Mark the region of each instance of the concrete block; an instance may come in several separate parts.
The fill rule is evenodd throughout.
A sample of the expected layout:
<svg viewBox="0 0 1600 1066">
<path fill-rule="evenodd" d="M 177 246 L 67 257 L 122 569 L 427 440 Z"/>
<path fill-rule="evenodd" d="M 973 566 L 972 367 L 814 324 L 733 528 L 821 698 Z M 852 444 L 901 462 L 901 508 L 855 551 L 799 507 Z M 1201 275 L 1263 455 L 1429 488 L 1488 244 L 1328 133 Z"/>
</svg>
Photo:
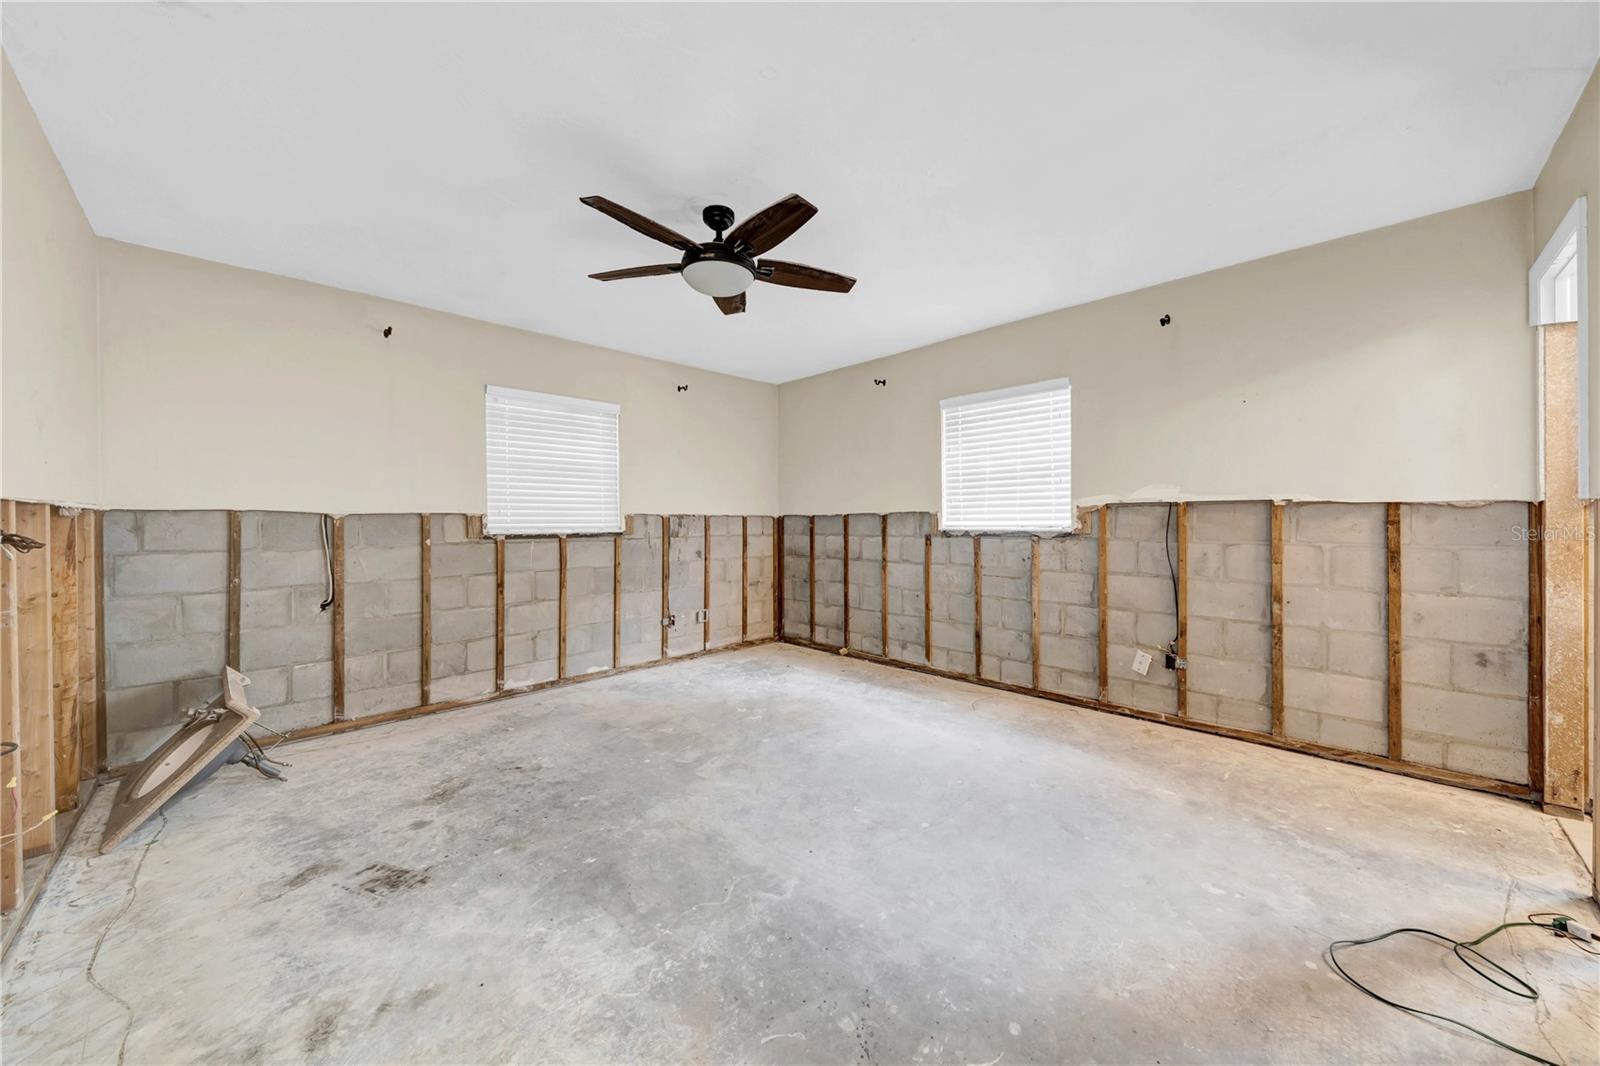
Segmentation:
<svg viewBox="0 0 1600 1066">
<path fill-rule="evenodd" d="M 1527 740 L 1526 701 L 1522 699 L 1449 691 L 1407 683 L 1403 687 L 1404 728 L 1406 732 L 1427 733 L 1490 747 L 1525 752 Z"/>
<path fill-rule="evenodd" d="M 486 542 L 451 543 L 441 544 L 436 541 L 431 550 L 431 573 L 434 578 L 489 573 L 495 573 L 495 555 L 492 543 Z M 370 576 L 390 579 L 416 576 L 412 573 L 386 572 Z M 374 553 L 383 551 L 386 556 L 387 551 L 374 549 Z"/>
<path fill-rule="evenodd" d="M 144 511 L 142 515 L 142 547 L 145 552 L 226 552 L 228 543 L 228 511 Z"/>
<path fill-rule="evenodd" d="M 1270 607 L 1270 589 L 1267 585 L 1235 581 L 1216 582 L 1190 580 L 1188 587 L 1188 608 L 1190 615 L 1251 621 L 1267 618 Z M 1168 609 L 1170 609 L 1170 588 L 1168 594 Z"/>
<path fill-rule="evenodd" d="M 415 547 L 381 548 L 375 546 L 346 551 L 346 584 L 381 581 L 420 580 L 421 560 L 420 549 Z M 469 564 L 483 562 L 483 545 L 475 544 L 435 546 L 431 553 L 431 573 L 435 581 L 465 573 L 478 572 L 478 568 Z M 494 569 L 492 548 L 488 548 L 487 571 L 492 574 Z M 441 569 L 440 558 L 441 550 L 446 555 L 446 564 Z M 315 561 L 320 566 L 320 556 Z"/>
<path fill-rule="evenodd" d="M 181 600 L 181 617 L 183 630 L 186 634 L 201 633 L 226 633 L 228 626 L 228 597 L 226 593 L 200 593 L 183 596 Z"/>
<path fill-rule="evenodd" d="M 166 640 L 178 636 L 179 600 L 171 596 L 150 596 L 146 597 L 113 597 L 105 600 L 104 635 L 108 646 Z"/>
<path fill-rule="evenodd" d="M 133 554 L 141 551 L 140 536 L 140 511 L 105 511 L 102 521 L 100 549 L 103 556 Z"/>
<path fill-rule="evenodd" d="M 418 516 L 414 514 L 365 514 L 346 517 L 347 549 L 352 541 L 360 546 L 372 548 L 414 548 L 420 551 L 421 532 Z"/>
<path fill-rule="evenodd" d="M 298 664 L 291 667 L 290 693 L 295 701 L 302 702 L 331 696 L 332 688 L 332 664 L 328 661 Z"/>
<path fill-rule="evenodd" d="M 1428 594 L 1406 593 L 1401 597 L 1404 614 L 1404 632 L 1407 638 L 1445 640 L 1479 645 L 1526 646 L 1526 606 L 1516 601 L 1478 597 L 1457 597 Z"/>
<path fill-rule="evenodd" d="M 251 512 L 257 519 L 258 539 L 256 549 L 272 552 L 314 551 L 320 555 L 323 551 L 323 516 L 318 514 L 282 512 Z M 346 519 L 346 544 L 349 545 L 350 524 L 355 516 Z"/>
<path fill-rule="evenodd" d="M 1284 546 L 1284 586 L 1299 585 L 1321 586 L 1327 582 L 1327 576 L 1324 552 L 1320 546 L 1289 543 Z"/>
<path fill-rule="evenodd" d="M 1388 639 L 1386 635 L 1354 632 L 1334 631 L 1327 634 L 1327 669 L 1335 673 L 1352 675 L 1386 682 L 1388 669 Z"/>
<path fill-rule="evenodd" d="M 1234 582 L 1252 582 L 1263 585 L 1269 585 L 1271 579 L 1270 546 L 1262 544 L 1230 544 L 1225 547 L 1225 574 L 1228 580 Z"/>
<path fill-rule="evenodd" d="M 1286 626 L 1284 632 L 1284 661 L 1286 669 L 1292 667 L 1315 671 L 1323 670 L 1326 666 L 1326 633 L 1318 626 Z"/>
<path fill-rule="evenodd" d="M 1529 562 L 1526 547 L 1520 547 L 1513 549 L 1463 549 L 1458 555 L 1460 592 L 1465 595 L 1477 595 L 1510 599 L 1526 605 L 1529 580 Z"/>
<path fill-rule="evenodd" d="M 220 676 L 226 657 L 225 637 L 212 635 L 194 635 L 177 639 L 140 644 L 118 645 L 111 653 L 112 682 L 116 688 L 130 688 L 200 676 Z"/>
<path fill-rule="evenodd" d="M 246 630 L 284 626 L 292 622 L 292 594 L 289 588 L 269 589 L 245 589 L 241 590 L 240 615 L 241 629 Z"/>
<path fill-rule="evenodd" d="M 1411 540 L 1417 544 L 1456 547 L 1483 547 L 1526 548 L 1524 531 L 1527 525 L 1528 511 L 1526 503 L 1492 503 L 1479 506 L 1461 506 L 1445 504 L 1408 504 L 1405 508 L 1409 516 Z"/>
<path fill-rule="evenodd" d="M 1443 642 L 1418 642 L 1407 637 L 1403 643 L 1401 661 L 1403 678 L 1406 682 L 1440 688 L 1449 688 L 1451 672 L 1451 645 Z"/>
<path fill-rule="evenodd" d="M 1241 701 L 1258 703 L 1268 698 L 1269 672 L 1265 664 L 1191 656 L 1187 683 L 1194 690 Z"/>
<path fill-rule="evenodd" d="M 1387 589 L 1387 550 L 1377 548 L 1352 545 L 1338 545 L 1329 550 L 1331 583 L 1338 587 L 1383 592 Z"/>
<path fill-rule="evenodd" d="M 1381 755 L 1387 751 L 1387 726 L 1384 724 L 1325 715 L 1321 720 L 1319 738 L 1321 743 L 1335 747 Z"/>
<path fill-rule="evenodd" d="M 259 710 L 289 702 L 290 697 L 291 668 L 286 666 L 254 670 L 249 676 L 249 684 L 247 695 L 250 703 Z"/>
<path fill-rule="evenodd" d="M 1333 589 L 1328 592 L 1324 604 L 1324 623 L 1328 628 L 1366 632 L 1383 632 L 1386 626 L 1386 603 L 1384 594 L 1352 589 Z"/>
<path fill-rule="evenodd" d="M 325 660 L 331 655 L 331 626 L 295 626 L 253 631 L 241 635 L 241 670 L 247 674 L 258 668 L 289 665 Z M 221 669 L 219 659 L 217 670 Z"/>
<path fill-rule="evenodd" d="M 226 552 L 173 552 L 117 556 L 109 561 L 112 565 L 110 598 L 117 597 L 226 591 L 228 562 Z"/>
<path fill-rule="evenodd" d="M 1407 593 L 1431 592 L 1445 594 L 1453 594 L 1458 590 L 1456 553 L 1451 549 L 1427 548 L 1405 545 L 1402 549 L 1402 590 Z"/>
<path fill-rule="evenodd" d="M 256 588 L 313 585 L 326 587 L 327 573 L 327 562 L 320 550 L 314 551 L 278 552 L 261 550 L 243 553 L 241 561 L 242 582 L 245 587 Z"/>
<path fill-rule="evenodd" d="M 1452 741 L 1447 747 L 1444 762 L 1446 768 L 1461 772 L 1472 773 L 1504 781 L 1526 784 L 1528 780 L 1527 753 Z"/>
<path fill-rule="evenodd" d="M 175 686 L 170 680 L 151 684 L 107 690 L 105 694 L 107 726 L 110 735 L 157 728 L 167 728 L 176 723 L 180 710 L 177 704 Z"/>
<path fill-rule="evenodd" d="M 1380 547 L 1386 542 L 1386 511 L 1383 504 L 1298 503 L 1289 506 L 1287 516 L 1292 524 L 1293 541 L 1327 545 L 1336 544 L 1363 544 Z"/>
<path fill-rule="evenodd" d="M 1175 609 L 1175 594 L 1171 580 L 1164 578 L 1133 576 L 1113 573 L 1109 575 L 1108 599 L 1110 604 L 1117 608 L 1173 615 Z M 1190 609 L 1195 612 L 1195 607 L 1192 583 Z"/>
<path fill-rule="evenodd" d="M 421 636 L 420 616 L 409 616 L 372 618 L 353 622 L 347 619 L 345 645 L 347 655 L 362 655 L 419 647 Z M 456 634 L 439 637 L 440 623 L 436 617 L 434 631 L 435 639 L 460 639 Z M 492 625 L 492 611 L 489 615 Z"/>
<path fill-rule="evenodd" d="M 470 608 L 456 611 L 435 611 L 432 621 L 432 635 L 436 645 L 493 635 L 495 631 L 495 616 L 492 608 Z"/>
<path fill-rule="evenodd" d="M 1227 621 L 1223 627 L 1223 641 L 1222 654 L 1227 658 L 1252 662 L 1269 662 L 1271 655 L 1271 625 L 1251 622 Z M 1193 650 L 1193 623 L 1191 623 L 1190 645 Z"/>
<path fill-rule="evenodd" d="M 1110 508 L 1110 530 L 1113 540 L 1160 541 L 1168 528 L 1169 520 L 1175 523 L 1175 518 L 1169 518 L 1169 507 L 1166 503 L 1154 504 L 1129 504 L 1115 505 Z"/>
<path fill-rule="evenodd" d="M 1450 688 L 1481 694 L 1526 698 L 1528 686 L 1528 655 L 1526 649 L 1511 649 L 1499 647 L 1479 647 L 1455 643 L 1450 648 Z"/>
</svg>

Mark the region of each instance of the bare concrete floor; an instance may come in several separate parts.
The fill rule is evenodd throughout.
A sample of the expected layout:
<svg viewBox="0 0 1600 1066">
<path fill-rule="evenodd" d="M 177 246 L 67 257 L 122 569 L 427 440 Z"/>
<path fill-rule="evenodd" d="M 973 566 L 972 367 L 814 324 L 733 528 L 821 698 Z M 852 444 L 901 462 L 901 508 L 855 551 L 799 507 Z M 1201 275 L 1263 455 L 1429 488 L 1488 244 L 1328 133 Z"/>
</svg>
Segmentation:
<svg viewBox="0 0 1600 1066">
<path fill-rule="evenodd" d="M 105 858 L 92 854 L 112 791 L 102 789 L 4 969 L 5 1062 L 952 1062 L 1494 1062 L 1510 1057 L 1478 1040 L 1378 1006 L 1335 978 L 1322 957 L 1327 941 L 1417 923 L 1465 936 L 1536 909 L 1586 914 L 1581 867 L 1555 824 L 1526 805 L 788 647 L 766 646 L 282 749 L 293 765 L 285 785 L 230 767 Z M 1600 967 L 1544 934 L 1521 930 L 1490 950 L 1545 993 L 1535 1005 L 1486 990 L 1431 944 L 1392 941 L 1359 958 L 1360 971 L 1412 1002 L 1463 1017 L 1557 1062 L 1596 1061 Z"/>
</svg>

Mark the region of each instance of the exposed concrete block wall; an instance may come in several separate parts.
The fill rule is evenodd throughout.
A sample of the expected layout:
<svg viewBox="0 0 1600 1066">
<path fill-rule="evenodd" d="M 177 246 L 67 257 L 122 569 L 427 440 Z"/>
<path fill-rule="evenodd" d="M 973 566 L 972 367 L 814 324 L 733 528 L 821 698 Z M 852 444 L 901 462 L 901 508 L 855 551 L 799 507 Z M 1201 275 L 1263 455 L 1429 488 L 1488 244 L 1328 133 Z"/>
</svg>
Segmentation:
<svg viewBox="0 0 1600 1066">
<path fill-rule="evenodd" d="M 917 512 L 900 512 L 888 514 L 889 640 L 888 657 L 907 662 L 925 663 L 924 604 L 926 593 L 924 578 L 925 538 L 933 532 L 934 515 Z"/>
<path fill-rule="evenodd" d="M 774 635 L 774 535 L 775 519 L 765 516 L 750 516 L 748 520 L 747 640 L 769 639 Z"/>
<path fill-rule="evenodd" d="M 220 675 L 226 659 L 226 598 L 228 567 L 228 516 L 222 511 L 108 511 L 103 518 L 105 682 L 108 762 L 117 766 L 142 759 L 170 733 L 185 709 L 208 702 L 220 692 Z"/>
<path fill-rule="evenodd" d="M 849 646 L 851 650 L 876 655 L 884 655 L 882 629 L 883 607 L 883 522 L 878 514 L 853 514 L 850 518 L 847 548 L 850 558 L 848 599 L 849 619 Z"/>
<path fill-rule="evenodd" d="M 1098 510 L 1084 514 L 1080 532 L 1070 536 L 1040 539 L 1040 686 L 1043 690 L 1087 698 L 1099 698 L 1098 644 L 1099 530 L 1100 514 Z"/>
<path fill-rule="evenodd" d="M 668 655 L 683 655 L 701 651 L 704 647 L 704 625 L 695 615 L 705 606 L 704 586 L 705 522 L 703 515 L 672 515 L 670 519 L 670 552 L 671 558 L 669 604 L 673 622 L 668 634 Z"/>
<path fill-rule="evenodd" d="M 745 589 L 741 588 L 744 544 L 744 528 L 739 516 L 710 516 L 708 520 L 711 538 L 710 556 L 708 562 L 710 573 L 710 627 L 708 647 L 714 648 L 739 643 L 741 636 Z"/>
<path fill-rule="evenodd" d="M 982 648 L 981 677 L 1027 686 L 1032 684 L 1032 537 L 1013 535 L 1009 536 L 985 536 L 979 541 L 982 561 Z"/>
<path fill-rule="evenodd" d="M 929 607 L 931 618 L 932 666 L 967 675 L 975 672 L 975 635 L 976 605 L 974 593 L 974 546 L 972 537 L 936 534 L 932 538 Z"/>
<path fill-rule="evenodd" d="M 1284 517 L 1284 680 L 1285 734 L 1291 738 L 1384 755 L 1387 745 L 1386 507 L 1382 504 L 1307 503 L 1287 505 Z"/>
<path fill-rule="evenodd" d="M 615 543 L 613 537 L 569 537 L 567 545 L 567 677 L 607 669 L 612 667 L 614 592 L 613 582 Z"/>
<path fill-rule="evenodd" d="M 1168 537 L 1176 537 L 1175 519 L 1168 504 L 1136 504 L 1112 506 L 1108 523 L 1107 562 L 1108 612 L 1108 700 L 1117 704 L 1160 713 L 1176 713 L 1176 673 L 1164 667 L 1163 653 L 1176 632 L 1176 605 L 1171 566 L 1176 566 L 1176 541 L 1172 541 L 1170 565 Z M 1133 660 L 1138 649 L 1151 654 L 1152 662 L 1144 677 L 1133 670 Z"/>
<path fill-rule="evenodd" d="M 1527 782 L 1528 588 L 1529 579 L 1528 508 L 1523 503 L 1496 503 L 1479 506 L 1409 505 L 1401 506 L 1402 582 L 1402 747 L 1406 760 L 1521 783 Z"/>
<path fill-rule="evenodd" d="M 843 515 L 820 515 L 815 517 L 816 556 L 815 563 L 816 592 L 814 601 L 816 614 L 815 640 L 830 646 L 841 646 L 844 641 L 844 586 L 843 581 L 844 559 Z"/>
<path fill-rule="evenodd" d="M 421 705 L 421 524 L 417 514 L 349 515 L 343 520 L 345 563 L 345 718 L 356 718 Z M 330 720 L 325 711 L 318 721 Z"/>
<path fill-rule="evenodd" d="M 468 540 L 465 514 L 435 514 L 431 516 L 431 698 L 436 702 L 488 694 L 495 690 L 495 547 L 489 540 Z"/>
<path fill-rule="evenodd" d="M 799 639 L 809 639 L 811 631 L 809 599 L 810 595 L 809 574 L 810 541 L 808 516 L 799 515 L 783 516 L 784 586 L 784 636 Z"/>
<path fill-rule="evenodd" d="M 324 545 L 324 516 L 318 514 L 252 511 L 241 513 L 240 669 L 251 681 L 247 694 L 253 706 L 262 711 L 261 723 L 282 731 L 323 723 L 331 719 L 332 663 L 332 611 L 320 609 L 328 594 L 328 554 Z M 221 632 L 226 633 L 226 596 L 220 605 Z M 224 525 L 228 515 L 220 513 Z"/>
<path fill-rule="evenodd" d="M 1187 714 L 1192 718 L 1236 728 L 1271 731 L 1271 504 L 1266 502 L 1189 503 L 1187 558 Z"/>
<path fill-rule="evenodd" d="M 661 580 L 662 520 L 660 515 L 636 514 L 627 517 L 623 546 L 622 603 L 620 665 L 633 665 L 661 658 L 662 617 Z"/>
<path fill-rule="evenodd" d="M 504 678 L 506 687 L 516 687 L 554 679 L 558 674 L 560 573 L 559 544 L 555 537 L 531 539 L 507 539 L 504 548 L 505 567 Z M 487 590 L 490 606 L 494 605 L 494 581 L 492 570 Z M 472 600 L 482 599 L 476 588 L 482 578 L 471 578 Z M 493 643 L 491 638 L 488 661 L 492 676 L 494 666 Z"/>
</svg>

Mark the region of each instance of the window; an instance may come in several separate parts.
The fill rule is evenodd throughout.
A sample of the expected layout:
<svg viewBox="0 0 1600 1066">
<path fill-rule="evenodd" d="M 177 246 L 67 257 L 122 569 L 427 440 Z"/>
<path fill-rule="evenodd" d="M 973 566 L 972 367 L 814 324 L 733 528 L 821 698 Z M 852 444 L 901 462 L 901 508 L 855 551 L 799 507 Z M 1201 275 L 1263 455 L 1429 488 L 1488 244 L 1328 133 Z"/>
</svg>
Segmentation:
<svg viewBox="0 0 1600 1066">
<path fill-rule="evenodd" d="M 1064 531 L 1072 529 L 1070 382 L 1062 379 L 942 400 L 942 528 L 963 531 Z"/>
<path fill-rule="evenodd" d="M 619 486 L 619 407 L 614 404 L 572 398 L 488 385 L 485 398 L 488 493 L 487 532 L 494 534 L 531 534 L 620 532 L 622 528 Z"/>
</svg>

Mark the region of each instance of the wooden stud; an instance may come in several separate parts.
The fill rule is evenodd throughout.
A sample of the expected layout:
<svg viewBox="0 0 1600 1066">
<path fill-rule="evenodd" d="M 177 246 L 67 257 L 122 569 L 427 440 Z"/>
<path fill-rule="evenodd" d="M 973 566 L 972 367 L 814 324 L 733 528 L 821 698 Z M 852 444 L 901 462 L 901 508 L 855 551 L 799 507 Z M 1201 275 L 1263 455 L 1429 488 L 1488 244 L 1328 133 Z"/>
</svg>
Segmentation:
<svg viewBox="0 0 1600 1066">
<path fill-rule="evenodd" d="M 568 541 L 566 536 L 559 536 L 558 541 L 558 639 L 557 678 L 567 677 L 567 631 L 568 609 L 568 574 L 567 570 L 568 552 Z"/>
<path fill-rule="evenodd" d="M 661 619 L 660 658 L 664 660 L 668 654 L 669 625 L 667 621 L 670 616 L 670 535 L 669 516 L 663 514 L 661 534 Z"/>
<path fill-rule="evenodd" d="M 1175 654 L 1180 664 L 1187 663 L 1188 607 L 1188 520 L 1187 503 L 1179 501 L 1176 505 L 1176 553 Z M 1174 671 L 1176 688 L 1177 714 L 1184 717 L 1188 715 L 1187 665 L 1180 665 Z"/>
<path fill-rule="evenodd" d="M 1545 661 L 1544 618 L 1544 541 L 1542 536 L 1544 516 L 1543 506 L 1539 503 L 1528 503 L 1528 524 L 1531 534 L 1528 538 L 1528 686 L 1527 701 L 1528 773 L 1530 788 L 1542 801 L 1544 795 L 1545 739 L 1544 671 Z"/>
<path fill-rule="evenodd" d="M 42 542 L 45 547 L 17 555 L 17 626 L 19 645 L 18 672 L 20 680 L 19 712 L 21 812 L 23 857 L 52 852 L 55 839 L 55 786 L 52 627 L 51 622 L 51 525 L 49 504 L 17 503 L 14 531 Z"/>
<path fill-rule="evenodd" d="M 78 807 L 81 749 L 80 716 L 78 708 L 80 622 L 78 593 L 79 573 L 78 515 L 65 513 L 61 508 L 52 508 L 50 518 L 52 682 L 54 748 L 54 809 L 61 814 Z"/>
<path fill-rule="evenodd" d="M 109 765 L 109 756 L 105 684 L 107 668 L 105 613 L 104 538 L 104 513 L 96 511 L 95 516 L 95 587 L 96 636 L 94 649 L 96 682 L 95 691 L 95 739 L 96 755 L 94 761 L 84 764 L 97 772 L 105 770 Z"/>
<path fill-rule="evenodd" d="M 1109 583 L 1108 560 L 1110 505 L 1102 505 L 1098 508 L 1097 523 L 1097 661 L 1099 697 L 1102 701 L 1107 698 L 1109 690 L 1109 602 L 1108 589 Z"/>
<path fill-rule="evenodd" d="M 703 526 L 703 577 L 702 600 L 703 621 L 702 628 L 702 651 L 710 648 L 711 620 L 711 569 L 712 541 L 709 516 L 705 514 L 702 518 Z"/>
<path fill-rule="evenodd" d="M 1402 678 L 1403 644 L 1401 506 L 1395 501 L 1386 504 L 1386 631 L 1387 637 L 1386 752 L 1389 759 L 1403 760 Z"/>
<path fill-rule="evenodd" d="M 424 705 L 431 702 L 431 663 L 432 631 L 431 608 L 431 513 L 420 513 L 419 518 L 421 587 L 420 592 L 421 629 L 420 636 L 420 688 L 421 700 Z"/>
<path fill-rule="evenodd" d="M 99 765 L 98 713 L 100 684 L 98 648 L 101 623 L 101 599 L 99 579 L 99 512 L 85 512 L 80 515 L 79 530 L 80 558 L 79 573 L 80 629 L 79 652 L 79 686 L 80 778 L 93 778 Z"/>
<path fill-rule="evenodd" d="M 923 580 L 924 595 L 923 628 L 925 662 L 932 664 L 931 590 L 931 580 L 932 534 L 925 534 L 924 543 Z"/>
<path fill-rule="evenodd" d="M 974 676 L 982 677 L 983 668 L 982 659 L 983 616 L 982 567 L 982 536 L 974 536 L 972 540 L 973 560 L 974 614 Z"/>
<path fill-rule="evenodd" d="M 807 517 L 808 527 L 808 611 L 809 639 L 815 641 L 816 617 L 815 572 L 815 515 L 811 515 Z"/>
<path fill-rule="evenodd" d="M 741 571 L 740 594 L 741 617 L 740 638 L 741 642 L 748 640 L 748 598 L 749 576 L 748 558 L 749 546 L 748 516 L 741 516 Z"/>
<path fill-rule="evenodd" d="M 1031 539 L 1030 581 L 1031 633 L 1031 661 L 1032 687 L 1036 689 L 1040 687 L 1041 668 L 1040 659 L 1040 556 L 1041 538 L 1034 534 Z"/>
<path fill-rule="evenodd" d="M 850 517 L 848 513 L 842 516 L 843 536 L 842 584 L 843 614 L 841 647 L 848 649 L 850 640 Z"/>
<path fill-rule="evenodd" d="M 1270 621 L 1271 627 L 1270 650 L 1270 716 L 1271 732 L 1274 737 L 1283 737 L 1285 733 L 1284 690 L 1284 584 L 1283 571 L 1284 549 L 1284 505 L 1274 501 L 1270 506 Z"/>
<path fill-rule="evenodd" d="M 21 747 L 20 622 L 19 553 L 0 551 L 0 657 L 0 740 L 18 747 L 0 758 L 0 910 L 11 911 L 21 901 L 23 884 L 21 769 Z M 16 503 L 4 500 L 0 505 L 0 530 L 16 531 Z"/>
<path fill-rule="evenodd" d="M 881 596 L 880 613 L 880 630 L 881 652 L 885 656 L 889 656 L 889 598 L 888 557 L 889 551 L 888 514 L 881 516 L 880 585 Z"/>
<path fill-rule="evenodd" d="M 227 632 L 226 663 L 234 670 L 240 670 L 241 654 L 242 577 L 242 512 L 230 509 L 228 537 Z"/>
<path fill-rule="evenodd" d="M 332 720 L 337 723 L 344 720 L 346 696 L 345 627 L 345 550 L 343 517 L 333 517 L 332 522 L 331 567 L 333 576 L 332 631 Z"/>
<path fill-rule="evenodd" d="M 620 664 L 620 641 L 622 608 L 621 603 L 623 536 L 619 534 L 613 537 L 613 571 L 612 606 L 613 610 L 612 643 L 612 669 L 616 669 Z"/>
<path fill-rule="evenodd" d="M 784 587 L 784 515 L 773 515 L 773 638 L 780 640 L 784 639 L 784 599 L 788 591 Z"/>
<path fill-rule="evenodd" d="M 495 568 L 495 688 L 497 692 L 505 690 L 505 641 L 506 637 L 505 608 L 505 540 L 503 536 L 494 538 Z"/>
</svg>

